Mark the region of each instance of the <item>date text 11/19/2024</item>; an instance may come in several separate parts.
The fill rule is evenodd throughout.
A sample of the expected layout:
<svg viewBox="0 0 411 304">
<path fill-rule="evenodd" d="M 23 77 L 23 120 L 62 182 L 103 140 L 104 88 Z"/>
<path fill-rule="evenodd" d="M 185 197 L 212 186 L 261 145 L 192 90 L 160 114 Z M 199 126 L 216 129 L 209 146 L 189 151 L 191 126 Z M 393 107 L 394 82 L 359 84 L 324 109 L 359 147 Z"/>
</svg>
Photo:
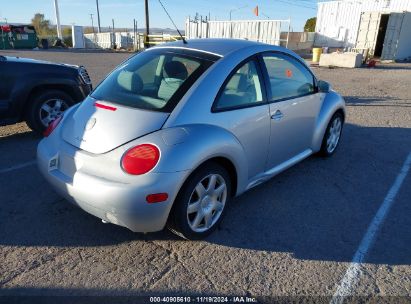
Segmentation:
<svg viewBox="0 0 411 304">
<path fill-rule="evenodd" d="M 150 303 L 258 303 L 257 299 L 253 297 L 245 296 L 233 296 L 229 297 L 225 296 L 194 296 L 196 297 L 188 296 L 158 296 L 156 297 L 150 297 Z"/>
</svg>

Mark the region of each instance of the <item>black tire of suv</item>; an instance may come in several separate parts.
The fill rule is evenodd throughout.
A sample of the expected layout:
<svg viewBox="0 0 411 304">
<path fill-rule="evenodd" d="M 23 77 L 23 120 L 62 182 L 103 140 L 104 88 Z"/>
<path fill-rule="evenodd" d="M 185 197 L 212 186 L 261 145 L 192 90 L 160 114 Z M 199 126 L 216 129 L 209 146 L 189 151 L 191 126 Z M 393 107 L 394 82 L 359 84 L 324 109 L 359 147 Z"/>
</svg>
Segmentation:
<svg viewBox="0 0 411 304">
<path fill-rule="evenodd" d="M 53 99 L 59 99 L 66 103 L 68 107 L 72 106 L 75 102 L 73 101 L 72 97 L 63 91 L 59 90 L 45 90 L 38 93 L 31 98 L 28 103 L 29 103 L 26 112 L 26 120 L 27 124 L 31 129 L 40 134 L 44 132 L 46 128 L 41 121 L 40 116 L 40 112 L 41 108 L 46 101 Z"/>
</svg>

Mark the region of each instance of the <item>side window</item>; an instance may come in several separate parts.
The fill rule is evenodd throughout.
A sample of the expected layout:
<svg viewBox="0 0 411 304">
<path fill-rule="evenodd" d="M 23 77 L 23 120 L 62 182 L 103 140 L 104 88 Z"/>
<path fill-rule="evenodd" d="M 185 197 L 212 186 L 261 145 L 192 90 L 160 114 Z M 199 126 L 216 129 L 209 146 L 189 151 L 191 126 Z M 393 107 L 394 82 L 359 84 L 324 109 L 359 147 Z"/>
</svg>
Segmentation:
<svg viewBox="0 0 411 304">
<path fill-rule="evenodd" d="M 274 101 L 288 98 L 292 98 L 306 95 L 314 92 L 314 77 L 301 63 L 287 56 L 278 54 L 271 54 L 269 55 L 263 55 L 263 59 L 268 73 L 271 91 L 270 101 Z"/>
<path fill-rule="evenodd" d="M 230 78 L 223 88 L 214 107 L 217 110 L 221 110 L 240 107 L 255 105 L 263 102 L 262 91 L 260 80 L 257 70 L 256 62 L 252 60 L 246 63 L 237 70 Z"/>
</svg>

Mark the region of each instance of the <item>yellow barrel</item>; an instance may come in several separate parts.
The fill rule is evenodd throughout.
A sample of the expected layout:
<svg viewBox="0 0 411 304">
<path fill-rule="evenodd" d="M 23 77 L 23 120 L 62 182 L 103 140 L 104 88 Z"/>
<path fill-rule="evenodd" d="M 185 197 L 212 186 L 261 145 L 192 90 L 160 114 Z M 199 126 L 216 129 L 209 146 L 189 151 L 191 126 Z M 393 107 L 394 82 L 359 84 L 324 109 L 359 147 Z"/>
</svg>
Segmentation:
<svg viewBox="0 0 411 304">
<path fill-rule="evenodd" d="M 313 55 L 312 62 L 316 63 L 319 62 L 321 54 L 322 54 L 322 48 L 313 48 Z"/>
</svg>

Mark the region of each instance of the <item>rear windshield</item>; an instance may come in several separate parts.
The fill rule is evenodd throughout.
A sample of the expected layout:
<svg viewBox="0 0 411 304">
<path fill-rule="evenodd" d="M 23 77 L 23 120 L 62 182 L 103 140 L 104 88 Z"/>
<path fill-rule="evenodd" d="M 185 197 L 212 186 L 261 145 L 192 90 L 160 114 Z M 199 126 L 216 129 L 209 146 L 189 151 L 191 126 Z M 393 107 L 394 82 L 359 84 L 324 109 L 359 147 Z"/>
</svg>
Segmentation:
<svg viewBox="0 0 411 304">
<path fill-rule="evenodd" d="M 110 74 L 95 90 L 92 94 L 92 97 L 98 99 L 136 108 L 165 112 L 171 112 L 172 110 L 185 93 L 202 74 L 214 61 L 208 56 L 201 58 L 191 55 L 186 51 L 159 49 L 143 52 L 133 57 L 121 65 Z"/>
</svg>

